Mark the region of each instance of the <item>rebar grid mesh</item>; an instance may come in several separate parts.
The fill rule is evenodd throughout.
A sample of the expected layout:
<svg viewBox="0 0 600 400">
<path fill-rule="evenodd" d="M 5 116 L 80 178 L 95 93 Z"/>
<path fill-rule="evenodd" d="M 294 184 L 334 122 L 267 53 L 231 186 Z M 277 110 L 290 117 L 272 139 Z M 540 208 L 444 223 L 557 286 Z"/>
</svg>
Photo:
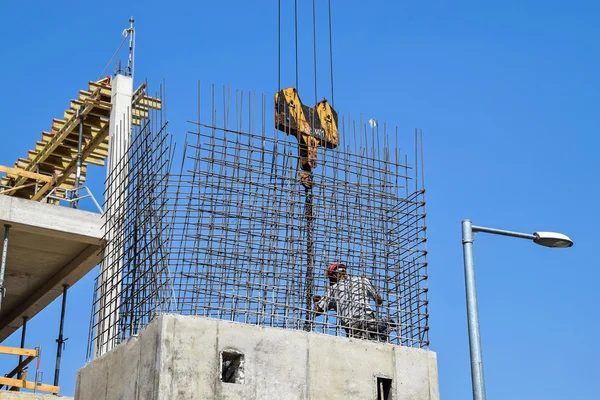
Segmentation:
<svg viewBox="0 0 600 400">
<path fill-rule="evenodd" d="M 414 159 L 410 166 L 407 155 L 400 153 L 398 128 L 392 134 L 385 128 L 369 128 L 346 117 L 339 120 L 341 143 L 336 149 L 318 148 L 318 165 L 313 172 L 314 187 L 310 190 L 301 185 L 298 168 L 298 143 L 296 137 L 271 129 L 272 113 L 263 94 L 259 108 L 254 93 L 235 92 L 235 108 L 231 110 L 231 92 L 224 88 L 222 98 L 217 100 L 213 85 L 209 109 L 210 123 L 201 121 L 200 93 L 197 122 L 191 122 L 178 174 L 170 168 L 168 138 L 164 129 L 143 129 L 135 136 L 123 167 L 130 177 L 124 187 L 123 214 L 115 213 L 123 223 L 113 240 L 120 241 L 105 258 L 117 272 L 99 282 L 106 289 L 97 291 L 89 349 L 109 348 L 136 332 L 160 313 L 196 315 L 265 326 L 312 331 L 342 336 L 348 336 L 347 325 L 332 311 L 319 316 L 313 310 L 314 297 L 327 291 L 326 268 L 334 261 L 344 262 L 350 277 L 366 277 L 384 301 L 381 305 L 370 302 L 378 321 L 375 328 L 366 325 L 356 328 L 380 331 L 376 339 L 414 347 L 428 347 L 427 277 L 425 208 L 420 135 L 415 132 Z M 218 116 L 216 104 L 222 101 L 224 111 Z M 260 119 L 259 129 L 255 129 L 257 113 Z M 113 318 L 107 318 L 108 311 L 113 311 Z"/>
</svg>

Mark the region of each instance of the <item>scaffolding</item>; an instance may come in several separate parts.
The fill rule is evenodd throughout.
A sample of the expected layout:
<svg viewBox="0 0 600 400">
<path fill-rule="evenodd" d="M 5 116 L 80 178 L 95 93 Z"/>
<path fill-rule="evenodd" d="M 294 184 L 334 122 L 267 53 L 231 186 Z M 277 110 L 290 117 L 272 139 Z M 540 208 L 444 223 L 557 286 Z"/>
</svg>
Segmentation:
<svg viewBox="0 0 600 400">
<path fill-rule="evenodd" d="M 86 187 L 80 186 L 85 182 L 88 164 L 104 166 L 108 151 L 108 137 L 112 90 L 110 76 L 96 81 L 88 81 L 88 90 L 80 90 L 77 99 L 70 100 L 70 107 L 64 111 L 62 118 L 53 118 L 50 130 L 42 132 L 42 140 L 36 142 L 35 149 L 29 150 L 27 158 L 20 158 L 14 163 L 14 167 L 0 166 L 0 173 L 6 173 L 0 180 L 0 194 L 57 204 L 61 201 L 66 201 L 73 206 L 79 200 L 89 197 L 95 202 L 91 193 Z M 132 113 L 131 122 L 138 127 L 149 115 L 149 110 L 161 108 L 160 100 L 146 95 L 146 83 L 142 83 L 134 92 L 131 105 Z"/>
<path fill-rule="evenodd" d="M 408 134 L 410 152 L 400 152 L 400 142 L 407 142 L 407 136 L 374 121 L 353 120 L 350 115 L 339 117 L 340 145 L 334 149 L 317 148 L 318 166 L 313 169 L 311 190 L 302 184 L 298 140 L 271 127 L 275 116 L 266 96 L 225 88 L 218 94 L 212 84 L 208 95 L 202 96 L 199 83 L 197 120 L 191 122 L 180 157 L 167 131 L 164 111 L 151 113 L 134 132 L 127 155 L 107 178 L 107 188 L 121 173 L 123 203 L 120 210 L 106 210 L 116 221 L 107 220 L 107 237 L 119 243 L 104 259 L 117 274 L 97 277 L 87 357 L 94 357 L 133 335 L 159 315 L 167 313 L 202 316 L 250 324 L 342 336 L 349 336 L 348 325 L 331 310 L 319 316 L 312 305 L 330 286 L 325 270 L 333 262 L 344 262 L 350 277 L 366 278 L 384 302 L 370 305 L 377 320 L 378 339 L 397 345 L 425 348 L 429 347 L 428 328 L 426 225 L 422 133 Z M 107 318 L 107 310 L 113 310 L 115 315 Z"/>
</svg>

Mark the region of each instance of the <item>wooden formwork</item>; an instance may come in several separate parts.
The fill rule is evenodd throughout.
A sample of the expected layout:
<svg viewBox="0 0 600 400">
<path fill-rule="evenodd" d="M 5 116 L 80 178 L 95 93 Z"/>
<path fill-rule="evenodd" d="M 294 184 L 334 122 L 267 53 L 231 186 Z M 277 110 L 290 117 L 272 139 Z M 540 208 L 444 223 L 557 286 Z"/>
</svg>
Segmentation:
<svg viewBox="0 0 600 400">
<path fill-rule="evenodd" d="M 13 167 L 0 166 L 0 172 L 6 174 L 0 180 L 0 194 L 15 196 L 40 201 L 55 187 L 73 189 L 75 185 L 78 150 L 79 129 L 81 118 L 83 121 L 82 148 L 81 146 L 82 163 L 80 183 L 84 183 L 88 164 L 103 166 L 108 155 L 108 132 L 110 120 L 112 91 L 110 76 L 97 81 L 89 81 L 87 90 L 80 90 L 77 99 L 71 100 L 70 105 L 61 118 L 53 118 L 50 130 L 42 132 L 42 137 L 28 153 L 27 158 L 18 158 Z M 145 82 L 132 95 L 132 124 L 138 126 L 149 117 L 149 109 L 162 109 L 161 99 L 147 96 Z"/>
<path fill-rule="evenodd" d="M 34 381 L 27 381 L 28 372 L 27 368 L 32 361 L 39 357 L 40 353 L 38 349 L 30 349 L 0 346 L 0 354 L 20 356 L 25 357 L 12 371 L 0 378 L 0 389 L 6 386 L 8 390 L 14 391 L 18 391 L 22 388 L 38 391 L 48 392 L 49 393 L 58 394 L 60 389 L 58 386 L 44 384 L 37 382 L 37 377 L 34 377 Z M 38 362 L 37 368 L 39 368 L 39 360 Z"/>
</svg>

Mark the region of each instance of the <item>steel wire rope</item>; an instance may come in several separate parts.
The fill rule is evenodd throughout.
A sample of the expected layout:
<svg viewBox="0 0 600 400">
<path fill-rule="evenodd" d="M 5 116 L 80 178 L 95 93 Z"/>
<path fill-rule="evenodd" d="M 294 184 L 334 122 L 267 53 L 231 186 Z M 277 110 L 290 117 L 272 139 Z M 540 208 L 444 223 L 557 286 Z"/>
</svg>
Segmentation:
<svg viewBox="0 0 600 400">
<path fill-rule="evenodd" d="M 121 49 L 123 45 L 127 39 L 129 35 L 124 35 L 124 37 L 121 43 L 118 48 L 109 61 L 100 75 L 98 79 L 101 79 L 104 74 L 114 59 Z"/>
<path fill-rule="evenodd" d="M 281 0 L 278 0 L 278 94 L 281 90 Z"/>
<path fill-rule="evenodd" d="M 295 20 L 294 24 L 295 32 L 295 52 L 296 84 L 296 89 L 299 93 L 299 77 L 298 56 L 298 15 L 297 0 L 295 0 L 294 3 L 294 7 L 295 9 L 294 14 Z"/>
<path fill-rule="evenodd" d="M 316 27 L 316 9 L 315 0 L 312 1 L 313 33 L 313 46 L 314 68 L 314 82 L 315 90 L 314 94 L 315 100 L 315 106 L 318 102 L 317 89 L 317 50 Z M 314 112 L 313 114 L 313 127 L 314 125 Z"/>
<path fill-rule="evenodd" d="M 331 90 L 331 102 L 333 108 L 334 106 L 334 84 L 333 61 L 333 56 L 332 33 L 332 28 L 331 5 L 331 0 L 328 0 L 328 6 L 329 28 L 329 33 L 330 55 L 330 68 Z"/>
</svg>

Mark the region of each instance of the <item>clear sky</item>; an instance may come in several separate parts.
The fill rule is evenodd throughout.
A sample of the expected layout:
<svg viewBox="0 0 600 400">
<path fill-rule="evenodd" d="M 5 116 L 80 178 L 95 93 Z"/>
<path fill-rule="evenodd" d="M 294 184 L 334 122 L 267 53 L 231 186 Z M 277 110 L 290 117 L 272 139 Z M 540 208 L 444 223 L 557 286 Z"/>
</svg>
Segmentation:
<svg viewBox="0 0 600 400">
<path fill-rule="evenodd" d="M 349 1 L 333 0 L 335 105 L 342 114 L 352 113 L 398 125 L 408 141 L 416 126 L 425 133 L 425 173 L 428 207 L 431 348 L 438 356 L 441 398 L 461 400 L 471 396 L 460 221 L 470 217 L 474 224 L 527 232 L 553 230 L 570 234 L 576 245 L 568 250 L 551 250 L 517 239 L 478 234 L 474 247 L 487 392 L 490 399 L 597 399 L 600 353 L 594 341 L 600 336 L 597 245 L 599 150 L 600 3 L 593 1 Z M 277 88 L 277 0 L 240 1 L 156 1 L 108 3 L 76 2 L 0 2 L 1 71 L 3 95 L 0 99 L 0 165 L 10 165 L 29 150 L 89 80 L 97 79 L 119 44 L 129 16 L 134 14 L 138 36 L 136 86 L 147 77 L 154 90 L 165 77 L 168 89 L 168 114 L 172 133 L 180 139 L 187 128 L 185 121 L 195 117 L 196 81 L 272 94 Z M 70 291 L 65 334 L 68 338 L 60 381 L 65 395 L 74 394 L 76 370 L 84 365 L 93 286 L 91 274 Z M 60 306 L 57 301 L 29 324 L 27 345 L 43 345 L 44 382 L 52 383 Z M 313 97 L 311 1 L 300 1 L 300 92 Z M 318 97 L 330 97 L 326 0 L 318 0 Z M 294 85 L 293 0 L 283 0 L 282 86 Z M 102 196 L 104 170 L 90 168 L 89 180 L 97 198 Z M 19 332 L 6 343 L 18 346 Z M 13 364 L 0 363 L 5 374 Z"/>
</svg>

